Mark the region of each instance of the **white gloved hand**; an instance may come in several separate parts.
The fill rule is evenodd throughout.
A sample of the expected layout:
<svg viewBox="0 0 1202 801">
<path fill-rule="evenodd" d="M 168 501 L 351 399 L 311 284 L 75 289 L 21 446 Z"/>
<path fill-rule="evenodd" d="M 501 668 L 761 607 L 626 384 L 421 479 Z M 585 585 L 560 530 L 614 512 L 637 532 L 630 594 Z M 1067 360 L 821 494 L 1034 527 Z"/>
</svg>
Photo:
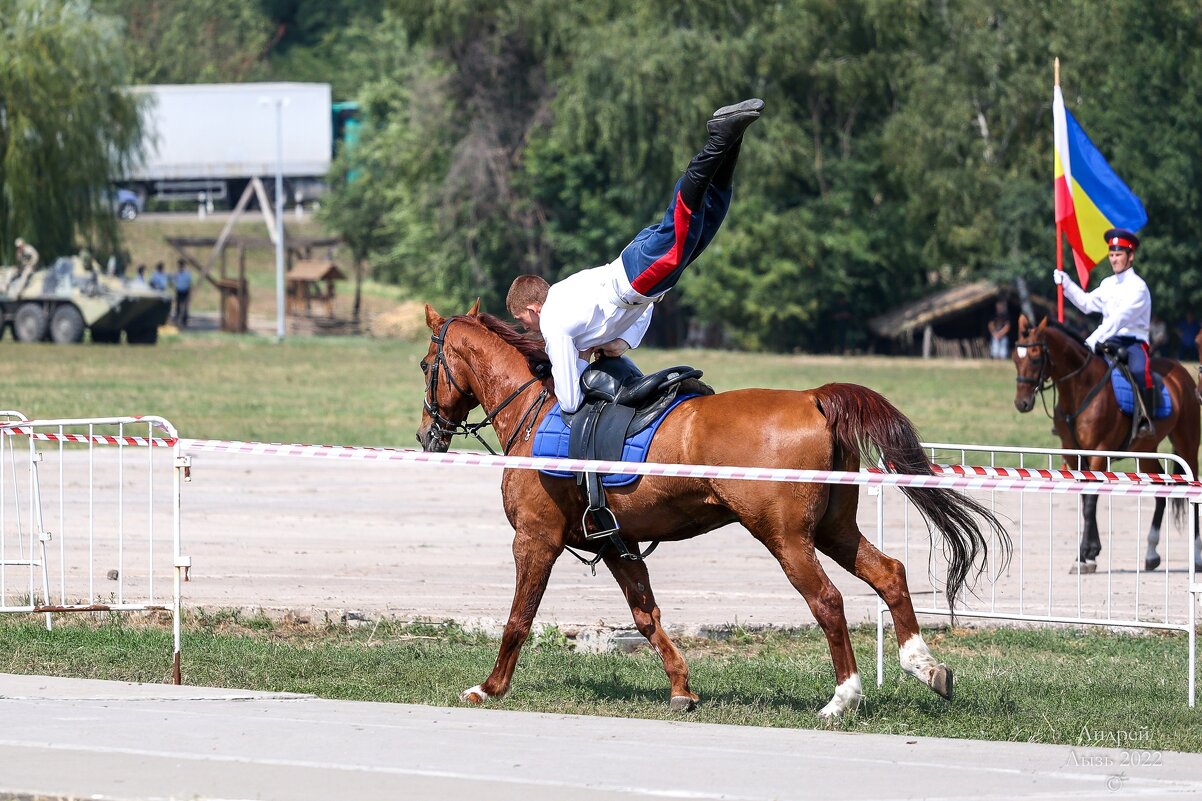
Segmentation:
<svg viewBox="0 0 1202 801">
<path fill-rule="evenodd" d="M 1096 352 L 1097 340 L 1092 337 L 1086 338 L 1085 343 L 1086 347 L 1092 352 Z"/>
<path fill-rule="evenodd" d="M 1064 283 L 1066 275 L 1064 271 L 1058 269 L 1054 271 L 1054 283 L 1057 285 L 1061 285 Z"/>
</svg>

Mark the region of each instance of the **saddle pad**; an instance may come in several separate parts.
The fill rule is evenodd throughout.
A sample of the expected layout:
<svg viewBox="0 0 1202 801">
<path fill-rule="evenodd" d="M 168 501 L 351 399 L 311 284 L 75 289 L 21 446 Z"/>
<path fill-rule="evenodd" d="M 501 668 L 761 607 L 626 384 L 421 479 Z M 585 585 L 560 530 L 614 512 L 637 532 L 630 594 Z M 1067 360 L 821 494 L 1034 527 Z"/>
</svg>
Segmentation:
<svg viewBox="0 0 1202 801">
<path fill-rule="evenodd" d="M 1131 385 L 1122 374 L 1120 370 L 1115 369 L 1110 372 L 1112 389 L 1122 412 L 1129 415 L 1134 413 L 1134 401 Z M 1172 401 L 1168 390 L 1159 374 L 1154 374 L 1155 385 L 1158 390 L 1156 408 L 1153 414 L 1153 419 L 1160 419 L 1170 415 L 1172 410 Z"/>
<path fill-rule="evenodd" d="M 567 458 L 571 428 L 563 421 L 560 406 L 557 402 L 544 418 L 535 435 L 532 452 L 532 457 Z M 640 463 L 645 461 L 653 436 L 662 422 L 681 402 L 696 396 L 692 394 L 677 397 L 654 422 L 624 443 L 621 460 Z M 639 478 L 639 474 L 605 474 L 602 478 L 602 486 L 611 487 L 626 486 Z M 575 473 L 549 470 L 541 470 L 545 475 L 562 478 L 575 478 Z"/>
</svg>

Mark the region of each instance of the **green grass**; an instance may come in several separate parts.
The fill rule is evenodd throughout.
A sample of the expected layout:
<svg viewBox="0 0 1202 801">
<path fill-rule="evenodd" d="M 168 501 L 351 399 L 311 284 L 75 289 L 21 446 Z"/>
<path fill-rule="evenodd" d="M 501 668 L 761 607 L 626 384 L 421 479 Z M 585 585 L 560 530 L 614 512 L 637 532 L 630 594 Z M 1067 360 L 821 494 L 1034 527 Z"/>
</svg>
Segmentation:
<svg viewBox="0 0 1202 801">
<path fill-rule="evenodd" d="M 428 343 L 340 337 L 287 338 L 281 345 L 263 337 L 211 334 L 166 337 L 155 347 L 26 345 L 6 339 L 0 343 L 0 407 L 15 409 L 36 418 L 154 414 L 170 419 L 186 437 L 210 439 L 238 439 L 335 444 L 410 446 L 418 423 L 424 386 L 417 365 Z M 924 361 L 918 359 L 848 358 L 752 354 L 718 351 L 661 351 L 640 349 L 635 355 L 644 371 L 683 363 L 699 367 L 718 391 L 744 387 L 806 388 L 833 381 L 850 381 L 876 388 L 913 419 L 926 440 L 1054 446 L 1049 421 L 1040 408 L 1021 416 L 1013 409 L 1014 369 L 1009 363 Z M 455 448 L 473 447 L 462 440 Z"/>
<path fill-rule="evenodd" d="M 858 713 L 835 726 L 846 731 L 1087 745 L 1121 731 L 1139 748 L 1202 752 L 1202 726 L 1197 725 L 1197 712 L 1186 709 L 1181 677 L 1186 644 L 1180 636 L 1139 636 L 1043 629 L 935 630 L 927 632 L 933 652 L 956 671 L 956 697 L 949 704 L 911 678 L 900 679 L 894 646 L 888 646 L 884 687 L 875 688 L 872 629 L 857 629 L 852 635 L 867 693 Z M 458 705 L 458 692 L 485 679 L 496 656 L 497 642 L 451 625 L 403 625 L 389 621 L 354 629 L 335 624 L 299 627 L 232 612 L 189 619 L 183 649 L 183 673 L 186 684 L 311 693 L 328 698 L 444 705 Z M 816 714 L 833 693 L 833 674 L 822 633 L 808 630 L 758 633 L 734 630 L 727 640 L 688 640 L 681 644 L 691 666 L 691 687 L 703 697 L 699 707 L 683 719 L 700 722 L 822 729 Z M 668 683 L 658 659 L 647 647 L 635 653 L 580 653 L 555 629 L 533 638 L 523 651 L 509 696 L 489 703 L 490 708 L 659 719 L 682 719 L 667 708 Z M 0 620 L 0 671 L 118 680 L 162 682 L 169 676 L 170 631 L 116 616 L 101 624 L 73 618 L 47 633 L 38 617 Z"/>
</svg>

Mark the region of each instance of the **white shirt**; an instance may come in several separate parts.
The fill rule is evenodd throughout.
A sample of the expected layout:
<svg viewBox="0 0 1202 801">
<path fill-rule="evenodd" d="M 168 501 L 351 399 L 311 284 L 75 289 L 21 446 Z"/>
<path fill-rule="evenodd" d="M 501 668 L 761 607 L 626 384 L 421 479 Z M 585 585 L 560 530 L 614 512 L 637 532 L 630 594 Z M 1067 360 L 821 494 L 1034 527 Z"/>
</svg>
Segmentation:
<svg viewBox="0 0 1202 801">
<path fill-rule="evenodd" d="M 576 273 L 551 286 L 540 313 L 539 326 L 545 342 L 545 349 L 551 361 L 556 396 L 564 412 L 574 412 L 579 408 L 583 396 L 579 380 L 589 362 L 580 357 L 581 352 L 621 338 L 635 349 L 642 341 L 653 315 L 652 300 L 632 291 L 620 257 L 609 264 Z"/>
<path fill-rule="evenodd" d="M 1146 343 L 1149 339 L 1151 308 L 1150 292 L 1142 278 L 1135 273 L 1132 267 L 1121 272 L 1105 278 L 1094 292 L 1085 293 L 1066 272 L 1063 284 L 1066 297 L 1083 313 L 1101 313 L 1103 317 L 1101 324 L 1085 341 L 1090 348 L 1115 336 L 1129 336 Z"/>
</svg>

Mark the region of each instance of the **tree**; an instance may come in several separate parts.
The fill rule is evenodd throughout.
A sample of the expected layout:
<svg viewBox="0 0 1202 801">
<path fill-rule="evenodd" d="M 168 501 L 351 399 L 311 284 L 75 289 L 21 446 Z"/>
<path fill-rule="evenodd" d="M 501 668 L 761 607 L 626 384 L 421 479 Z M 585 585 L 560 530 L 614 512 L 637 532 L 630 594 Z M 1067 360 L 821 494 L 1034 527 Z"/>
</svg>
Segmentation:
<svg viewBox="0 0 1202 801">
<path fill-rule="evenodd" d="M 9 258 L 14 237 L 21 236 L 35 244 L 44 260 L 76 251 L 78 234 L 95 250 L 116 247 L 117 235 L 115 216 L 104 198 L 112 176 L 120 175 L 137 154 L 143 136 L 138 102 L 120 89 L 129 81 L 120 22 L 95 13 L 85 0 L 0 0 L 0 127 L 0 247 Z"/>
<path fill-rule="evenodd" d="M 94 7 L 124 20 L 128 36 L 122 43 L 129 62 L 132 84 L 155 84 L 219 82 L 238 82 L 270 79 L 267 59 L 282 32 L 280 27 L 253 3 L 242 0 L 94 0 Z"/>
</svg>

